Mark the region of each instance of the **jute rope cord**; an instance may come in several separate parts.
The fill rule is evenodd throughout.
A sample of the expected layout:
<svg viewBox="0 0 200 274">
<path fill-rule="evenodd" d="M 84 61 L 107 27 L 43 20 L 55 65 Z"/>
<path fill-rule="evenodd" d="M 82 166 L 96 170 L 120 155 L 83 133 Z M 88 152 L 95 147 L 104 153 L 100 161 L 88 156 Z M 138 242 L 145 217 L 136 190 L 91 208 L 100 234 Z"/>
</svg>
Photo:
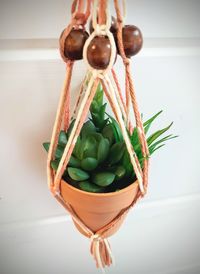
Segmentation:
<svg viewBox="0 0 200 274">
<path fill-rule="evenodd" d="M 61 94 L 51 139 L 47 162 L 48 185 L 51 192 L 56 199 L 67 211 L 84 232 L 91 241 L 90 251 L 96 262 L 97 267 L 100 267 L 104 272 L 104 267 L 113 264 L 114 260 L 107 237 L 110 230 L 116 226 L 135 204 L 146 192 L 148 177 L 148 159 L 149 153 L 140 114 L 138 109 L 133 82 L 130 70 L 130 61 L 125 55 L 123 47 L 122 38 L 123 17 L 121 14 L 118 1 L 114 0 L 115 9 L 117 14 L 118 30 L 117 36 L 120 53 L 125 67 L 125 74 L 126 100 L 124 101 L 118 79 L 113 67 L 116 55 L 116 48 L 113 36 L 110 31 L 111 19 L 109 12 L 107 0 L 86 0 L 86 8 L 84 11 L 85 1 L 81 0 L 73 0 L 71 11 L 72 15 L 70 24 L 68 25 L 60 39 L 60 52 L 63 59 L 66 64 L 66 74 L 63 88 Z M 63 174 L 66 168 L 87 115 L 99 83 L 101 83 L 105 94 L 120 127 L 128 152 L 130 156 L 130 160 L 136 175 L 139 187 L 138 192 L 136 196 L 129 207 L 123 210 L 109 223 L 95 232 L 85 225 L 70 205 L 64 200 L 60 191 L 60 187 Z M 92 5 L 92 18 L 94 31 L 86 41 L 83 51 L 83 58 L 87 65 L 88 69 L 86 76 L 81 85 L 73 113 L 70 118 L 70 85 L 74 62 L 67 59 L 64 54 L 64 49 L 65 37 L 69 34 L 72 29 L 83 29 L 90 15 Z M 103 35 L 108 37 L 111 45 L 111 51 L 110 62 L 105 70 L 97 70 L 92 68 L 88 62 L 87 57 L 87 49 L 94 36 Z M 51 169 L 51 162 L 54 158 L 56 147 L 58 143 L 59 134 L 61 129 L 67 130 L 70 122 L 74 119 L 74 124 L 72 129 L 56 172 Z M 143 156 L 144 156 L 144 166 L 141 168 L 139 161 L 130 141 L 127 130 L 131 133 L 134 129 L 130 120 L 130 101 L 132 104 L 137 128 Z"/>
</svg>

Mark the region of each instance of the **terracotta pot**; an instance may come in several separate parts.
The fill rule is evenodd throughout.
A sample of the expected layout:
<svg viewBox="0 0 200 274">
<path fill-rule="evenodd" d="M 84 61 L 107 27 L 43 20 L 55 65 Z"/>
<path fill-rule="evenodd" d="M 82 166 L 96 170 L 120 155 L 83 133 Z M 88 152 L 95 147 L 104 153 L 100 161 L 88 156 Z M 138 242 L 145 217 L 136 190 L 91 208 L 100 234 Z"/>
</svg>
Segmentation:
<svg viewBox="0 0 200 274">
<path fill-rule="evenodd" d="M 135 197 L 138 191 L 138 185 L 137 181 L 125 188 L 121 190 L 116 192 L 106 193 L 92 193 L 83 191 L 78 189 L 74 187 L 62 180 L 61 183 L 61 194 L 64 200 L 70 204 L 73 208 L 76 213 L 79 217 L 94 233 L 112 221 L 122 210 L 126 208 L 131 204 Z M 109 231 L 108 235 L 105 235 L 108 237 L 114 234 L 119 228 L 123 222 L 125 217 L 120 220 L 120 221 L 113 229 Z M 79 226 L 79 225 L 75 223 L 76 226 L 81 233 L 86 236 L 84 232 Z"/>
</svg>

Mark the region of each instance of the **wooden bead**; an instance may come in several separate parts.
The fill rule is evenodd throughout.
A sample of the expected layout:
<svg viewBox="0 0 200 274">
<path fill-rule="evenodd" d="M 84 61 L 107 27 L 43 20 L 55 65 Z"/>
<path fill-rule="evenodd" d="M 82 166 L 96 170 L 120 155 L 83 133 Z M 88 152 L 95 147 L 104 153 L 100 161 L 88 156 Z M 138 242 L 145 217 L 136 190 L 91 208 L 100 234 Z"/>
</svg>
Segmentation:
<svg viewBox="0 0 200 274">
<path fill-rule="evenodd" d="M 124 49 L 126 56 L 130 58 L 130 57 L 135 55 L 141 50 L 143 43 L 143 38 L 140 29 L 133 25 L 125 25 L 122 30 L 122 34 Z"/>
<path fill-rule="evenodd" d="M 93 68 L 98 69 L 106 69 L 109 64 L 111 55 L 111 45 L 109 40 L 108 37 L 104 36 L 96 36 L 91 42 L 88 47 L 87 52 L 87 58 L 89 63 Z"/>
<path fill-rule="evenodd" d="M 117 21 L 115 17 L 113 16 L 111 16 L 111 25 L 110 30 L 112 33 L 116 33 L 117 31 Z M 92 20 L 91 20 L 89 26 L 89 30 L 91 34 L 94 30 L 92 23 Z"/>
<path fill-rule="evenodd" d="M 66 38 L 65 40 L 64 49 L 64 53 L 65 57 L 71 60 L 79 60 L 83 58 L 83 49 L 85 42 L 89 36 L 87 32 L 81 29 L 77 29 L 79 30 L 72 30 Z"/>
</svg>

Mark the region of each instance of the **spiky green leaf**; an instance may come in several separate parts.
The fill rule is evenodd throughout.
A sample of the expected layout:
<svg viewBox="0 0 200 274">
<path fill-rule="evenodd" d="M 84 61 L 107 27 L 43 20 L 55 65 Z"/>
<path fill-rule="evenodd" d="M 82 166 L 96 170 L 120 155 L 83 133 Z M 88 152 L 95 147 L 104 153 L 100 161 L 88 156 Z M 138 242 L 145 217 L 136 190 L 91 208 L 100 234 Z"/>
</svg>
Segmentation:
<svg viewBox="0 0 200 274">
<path fill-rule="evenodd" d="M 173 123 L 173 121 L 170 125 L 162 129 L 157 131 L 147 138 L 147 141 L 149 147 L 156 139 L 157 139 L 163 134 L 167 131 L 169 130 Z"/>
<path fill-rule="evenodd" d="M 145 122 L 143 124 L 143 128 L 144 126 L 145 133 L 147 133 L 149 129 L 150 128 L 152 123 L 163 111 L 162 110 L 160 111 L 153 116 Z"/>
<path fill-rule="evenodd" d="M 43 145 L 44 149 L 48 152 L 49 151 L 50 143 L 51 142 L 47 142 L 43 143 Z"/>
</svg>

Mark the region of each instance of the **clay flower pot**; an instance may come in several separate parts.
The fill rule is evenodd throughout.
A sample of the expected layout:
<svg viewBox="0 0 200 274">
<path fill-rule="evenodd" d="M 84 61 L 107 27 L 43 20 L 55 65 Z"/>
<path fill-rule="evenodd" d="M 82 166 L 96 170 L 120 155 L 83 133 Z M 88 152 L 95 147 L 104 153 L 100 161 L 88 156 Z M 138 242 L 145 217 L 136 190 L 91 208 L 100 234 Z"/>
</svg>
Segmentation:
<svg viewBox="0 0 200 274">
<path fill-rule="evenodd" d="M 74 210 L 78 216 L 94 233 L 112 221 L 121 211 L 129 206 L 132 202 L 137 194 L 139 187 L 137 181 L 125 188 L 121 190 L 116 192 L 106 193 L 96 193 L 86 192 L 78 189 L 74 187 L 62 180 L 61 183 L 61 194 L 64 200 L 71 205 Z M 111 229 L 106 237 L 113 235 L 119 228 L 123 222 L 125 217 L 123 217 L 114 228 Z M 79 226 L 76 222 L 75 224 L 78 229 L 83 235 L 87 236 Z"/>
</svg>

